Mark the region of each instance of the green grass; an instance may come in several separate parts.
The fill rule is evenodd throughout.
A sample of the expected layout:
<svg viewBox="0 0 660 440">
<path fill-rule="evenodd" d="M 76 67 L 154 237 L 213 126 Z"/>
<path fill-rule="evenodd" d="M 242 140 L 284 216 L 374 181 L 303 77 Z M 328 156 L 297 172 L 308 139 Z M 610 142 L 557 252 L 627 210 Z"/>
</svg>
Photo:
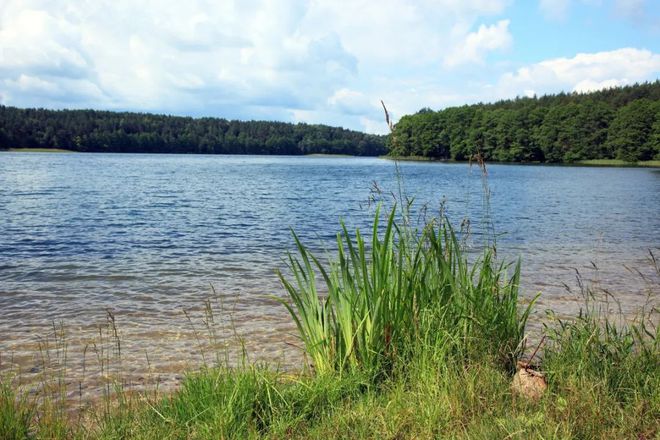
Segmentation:
<svg viewBox="0 0 660 440">
<path fill-rule="evenodd" d="M 341 154 L 321 153 L 313 153 L 311 154 L 305 154 L 306 157 L 316 157 L 325 158 L 323 157 L 332 158 L 349 158 L 356 157 L 358 156 L 347 154 Z"/>
<path fill-rule="evenodd" d="M 591 292 L 586 291 L 583 312 L 572 320 L 555 320 L 545 331 L 548 343 L 540 350 L 549 388 L 537 403 L 511 395 L 512 366 L 521 355 L 524 328 L 532 304 L 522 305 L 518 293 L 520 265 L 497 262 L 492 251 L 487 249 L 475 262 L 468 259 L 448 221 L 441 218 L 415 229 L 393 209 L 384 219 L 376 212 L 372 230 L 366 237 L 343 226 L 337 237 L 336 259 L 325 265 L 296 238 L 297 252 L 289 257 L 290 271 L 279 274 L 289 296 L 285 304 L 297 326 L 313 367 L 293 374 L 246 363 L 233 367 L 223 365 L 187 374 L 179 390 L 164 396 L 151 393 L 127 393 L 119 386 L 94 406 L 73 415 L 66 411 L 62 390 L 39 396 L 27 394 L 6 377 L 0 381 L 0 439 L 37 438 L 174 439 L 255 438 L 366 438 L 565 439 L 658 438 L 660 434 L 660 360 L 657 333 L 658 310 L 651 305 L 641 310 L 636 321 L 622 321 L 601 312 Z M 58 381 L 59 387 L 66 387 L 66 381 Z"/>
<path fill-rule="evenodd" d="M 660 160 L 654 160 L 634 162 L 629 162 L 617 159 L 595 159 L 591 160 L 582 160 L 575 163 L 580 165 L 603 166 L 609 166 L 648 167 L 660 167 Z"/>
<path fill-rule="evenodd" d="M 431 157 L 423 156 L 397 156 L 383 155 L 378 158 L 389 160 L 398 161 L 412 161 L 433 162 L 457 162 L 450 159 L 440 159 Z"/>
<path fill-rule="evenodd" d="M 17 152 L 38 153 L 42 153 L 46 152 L 51 153 L 70 153 L 75 152 L 71 150 L 52 148 L 10 148 L 6 151 L 13 152 Z"/>
<path fill-rule="evenodd" d="M 32 421 L 35 417 L 34 410 L 34 406 L 30 403 L 26 395 L 17 396 L 15 391 L 8 382 L 0 382 L 0 438 L 8 440 L 26 438 L 30 432 Z"/>
<path fill-rule="evenodd" d="M 342 222 L 342 232 L 337 235 L 338 259 L 327 268 L 294 236 L 298 247 L 298 257 L 289 256 L 293 281 L 279 275 L 294 305 L 283 301 L 295 322 L 316 371 L 320 374 L 350 370 L 369 371 L 375 376 L 387 375 L 397 362 L 407 362 L 412 353 L 410 349 L 420 343 L 433 343 L 457 358 L 470 359 L 477 353 L 482 356 L 486 353 L 497 357 L 504 368 L 512 371 L 520 351 L 531 303 L 522 311 L 518 310 L 519 263 L 512 267 L 511 276 L 507 277 L 507 265 L 494 263 L 493 251 L 489 249 L 471 266 L 451 226 L 443 217 L 426 225 L 418 231 L 395 222 L 396 208 L 392 208 L 381 237 L 378 232 L 380 217 L 377 209 L 370 239 L 365 239 L 358 230 L 353 237 Z M 323 296 L 319 292 L 317 274 L 321 277 Z"/>
<path fill-rule="evenodd" d="M 562 163 L 527 162 L 503 162 L 491 161 L 490 163 L 514 164 L 527 165 L 582 165 L 586 166 L 637 167 L 660 167 L 660 160 L 655 160 L 632 162 L 616 159 L 594 159 L 590 160 L 582 160 L 574 162 Z M 440 159 L 422 156 L 386 156 L 380 156 L 381 159 L 400 161 L 412 161 L 431 162 L 454 163 L 469 163 L 469 161 L 458 161 L 450 159 Z"/>
</svg>

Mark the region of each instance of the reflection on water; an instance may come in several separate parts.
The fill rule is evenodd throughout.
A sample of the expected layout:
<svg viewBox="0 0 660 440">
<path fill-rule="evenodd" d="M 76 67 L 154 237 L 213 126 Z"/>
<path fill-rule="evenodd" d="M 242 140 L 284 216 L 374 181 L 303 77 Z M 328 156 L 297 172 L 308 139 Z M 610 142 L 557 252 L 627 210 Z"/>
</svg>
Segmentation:
<svg viewBox="0 0 660 440">
<path fill-rule="evenodd" d="M 320 252 L 331 248 L 341 217 L 352 227 L 368 228 L 373 210 L 368 201 L 375 181 L 385 194 L 398 190 L 392 161 L 363 158 L 278 157 L 3 153 L 0 157 L 0 339 L 0 369 L 19 364 L 26 372 L 39 367 L 35 353 L 54 322 L 64 321 L 71 364 L 91 354 L 89 347 L 99 346 L 99 328 L 107 325 L 107 309 L 115 315 L 123 343 L 121 367 L 143 382 L 150 372 L 168 378 L 201 362 L 206 329 L 204 323 L 204 300 L 211 296 L 218 304 L 216 331 L 234 341 L 241 335 L 253 359 L 276 359 L 285 365 L 298 365 L 300 359 L 292 327 L 283 311 L 268 295 L 283 295 L 273 271 L 283 266 L 283 255 L 294 247 L 289 231 L 292 226 L 304 241 Z M 657 170 L 634 169 L 490 165 L 488 181 L 499 255 L 523 258 L 524 290 L 526 297 L 542 291 L 539 315 L 548 307 L 565 314 L 574 312 L 580 298 L 566 291 L 564 284 L 574 285 L 575 269 L 614 292 L 626 311 L 644 302 L 648 286 L 629 267 L 653 277 L 647 261 L 649 249 L 660 255 L 660 175 Z M 427 203 L 432 212 L 445 203 L 449 216 L 457 222 L 468 216 L 472 221 L 472 245 L 477 249 L 484 216 L 480 173 L 463 164 L 402 163 L 405 188 L 419 207 Z M 232 342 L 227 349 L 232 357 L 241 352 L 240 344 Z"/>
</svg>

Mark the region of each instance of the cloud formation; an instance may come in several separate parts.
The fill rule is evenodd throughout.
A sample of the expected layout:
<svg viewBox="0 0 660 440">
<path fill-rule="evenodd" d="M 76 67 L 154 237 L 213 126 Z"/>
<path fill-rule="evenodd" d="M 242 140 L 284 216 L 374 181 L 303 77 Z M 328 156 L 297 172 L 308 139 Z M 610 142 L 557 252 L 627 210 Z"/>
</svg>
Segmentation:
<svg viewBox="0 0 660 440">
<path fill-rule="evenodd" d="M 492 26 L 481 25 L 477 31 L 467 34 L 463 40 L 455 46 L 445 59 L 445 64 L 449 66 L 454 66 L 467 63 L 483 63 L 485 54 L 490 51 L 509 48 L 511 46 L 513 39 L 508 29 L 510 20 L 501 20 Z"/>
<path fill-rule="evenodd" d="M 617 81 L 633 81 L 644 76 L 621 73 L 616 63 L 633 52 L 615 57 L 615 62 L 600 64 L 608 73 L 576 67 L 575 80 L 549 80 L 545 77 L 560 74 L 542 62 L 522 68 L 514 58 L 527 42 L 520 40 L 514 31 L 516 23 L 509 17 L 513 0 L 380 0 L 356 0 L 349 2 L 333 0 L 189 0 L 185 2 L 170 0 L 97 0 L 93 2 L 73 2 L 69 0 L 3 0 L 0 10 L 0 104 L 25 107 L 84 108 L 149 111 L 198 116 L 204 115 L 246 119 L 268 119 L 336 124 L 352 128 L 386 132 L 379 101 L 384 98 L 395 117 L 429 106 L 435 108 L 497 98 L 500 94 L 536 90 L 560 91 L 551 87 L 597 87 Z M 615 0 L 632 18 L 640 0 Z M 653 79 L 659 71 L 653 66 L 643 79 Z M 532 69 L 529 79 L 521 69 Z"/>
<path fill-rule="evenodd" d="M 625 48 L 617 50 L 590 54 L 586 53 L 578 54 L 571 58 L 556 58 L 520 68 L 514 72 L 504 74 L 499 81 L 499 87 L 503 94 L 511 96 L 522 95 L 524 90 L 531 91 L 537 94 L 543 94 L 558 90 L 581 92 L 593 91 L 609 87 L 627 85 L 645 81 L 658 75 L 660 71 L 660 54 L 655 54 L 649 51 L 632 48 Z"/>
</svg>

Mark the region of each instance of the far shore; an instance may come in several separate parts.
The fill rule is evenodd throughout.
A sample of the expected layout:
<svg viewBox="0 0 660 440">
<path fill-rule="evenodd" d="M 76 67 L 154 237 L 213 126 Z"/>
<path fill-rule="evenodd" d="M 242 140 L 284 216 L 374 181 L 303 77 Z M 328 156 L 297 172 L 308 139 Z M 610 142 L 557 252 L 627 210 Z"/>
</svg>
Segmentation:
<svg viewBox="0 0 660 440">
<path fill-rule="evenodd" d="M 560 162 L 554 163 L 534 161 L 528 162 L 517 162 L 487 161 L 487 163 L 494 164 L 523 165 L 569 166 L 610 167 L 635 167 L 660 168 L 660 160 L 655 160 L 632 162 L 628 162 L 618 159 L 592 159 L 572 162 Z M 451 159 L 447 159 L 419 156 L 393 156 L 383 155 L 376 158 L 387 160 L 411 162 L 428 162 L 452 164 L 465 164 L 470 161 L 459 161 Z M 73 150 L 54 148 L 11 148 L 3 150 L 0 149 L 0 153 L 5 152 L 36 153 L 86 153 Z M 334 154 L 315 153 L 303 155 L 304 157 L 321 158 L 340 158 L 363 157 L 374 157 L 372 156 L 358 156 L 343 154 Z"/>
<path fill-rule="evenodd" d="M 35 153 L 74 153 L 77 151 L 63 149 L 51 148 L 10 148 L 7 150 L 0 150 L 0 152 L 14 152 Z"/>
<path fill-rule="evenodd" d="M 487 163 L 494 164 L 521 165 L 534 165 L 557 166 L 580 166 L 603 167 L 649 167 L 653 168 L 660 167 L 660 160 L 655 160 L 632 162 L 616 159 L 594 159 L 590 160 L 584 160 L 572 162 L 542 162 L 538 161 L 528 162 L 509 162 L 488 160 Z M 451 159 L 444 159 L 420 156 L 386 156 L 379 156 L 379 158 L 387 160 L 413 162 L 435 162 L 451 164 L 462 164 L 469 163 L 469 161 L 459 161 Z"/>
<path fill-rule="evenodd" d="M 355 157 L 359 157 L 361 156 L 357 156 L 345 154 L 337 154 L 317 153 L 313 153 L 311 154 L 305 154 L 306 157 L 317 157 L 338 158 L 346 158 Z"/>
</svg>

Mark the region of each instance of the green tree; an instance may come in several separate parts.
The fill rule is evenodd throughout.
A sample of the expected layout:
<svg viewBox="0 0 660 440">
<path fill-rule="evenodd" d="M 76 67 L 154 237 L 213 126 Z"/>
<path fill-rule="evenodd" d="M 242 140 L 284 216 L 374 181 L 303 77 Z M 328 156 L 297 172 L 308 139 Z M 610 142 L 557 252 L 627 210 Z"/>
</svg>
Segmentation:
<svg viewBox="0 0 660 440">
<path fill-rule="evenodd" d="M 651 159 L 653 156 L 652 142 L 649 142 L 655 120 L 654 103 L 645 98 L 634 101 L 619 109 L 608 130 L 607 145 L 615 154 L 618 159 L 634 162 L 634 161 Z"/>
</svg>

